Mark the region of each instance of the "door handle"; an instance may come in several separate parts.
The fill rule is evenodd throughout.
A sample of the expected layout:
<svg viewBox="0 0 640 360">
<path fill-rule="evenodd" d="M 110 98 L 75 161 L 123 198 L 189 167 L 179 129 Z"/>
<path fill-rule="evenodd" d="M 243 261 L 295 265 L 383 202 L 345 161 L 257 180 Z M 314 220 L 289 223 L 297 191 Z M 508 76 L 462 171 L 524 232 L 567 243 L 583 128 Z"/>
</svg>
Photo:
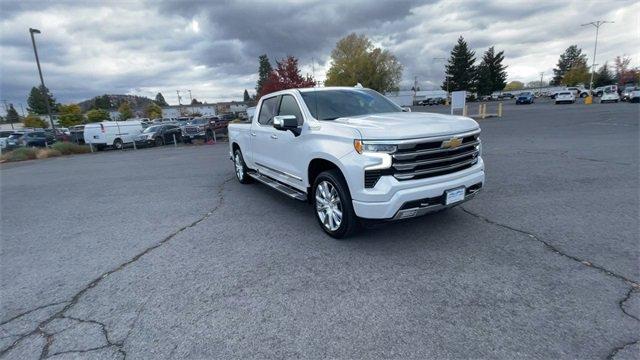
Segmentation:
<svg viewBox="0 0 640 360">
<path fill-rule="evenodd" d="M 277 135 L 273 134 L 270 135 L 271 139 L 278 139 Z"/>
<path fill-rule="evenodd" d="M 250 135 L 252 136 L 256 136 L 256 133 L 255 132 L 251 132 Z"/>
</svg>

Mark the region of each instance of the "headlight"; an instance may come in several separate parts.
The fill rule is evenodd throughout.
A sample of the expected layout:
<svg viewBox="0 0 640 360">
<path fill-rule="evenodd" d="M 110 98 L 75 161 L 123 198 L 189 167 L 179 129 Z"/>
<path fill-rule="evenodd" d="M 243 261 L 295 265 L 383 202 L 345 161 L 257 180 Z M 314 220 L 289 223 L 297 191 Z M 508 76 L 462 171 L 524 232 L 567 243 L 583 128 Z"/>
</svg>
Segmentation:
<svg viewBox="0 0 640 360">
<path fill-rule="evenodd" d="M 479 139 L 478 141 L 479 141 L 478 145 L 476 145 L 476 149 L 478 152 L 478 156 L 481 157 L 482 155 L 482 143 Z"/>
<path fill-rule="evenodd" d="M 356 151 L 360 154 L 364 152 L 376 152 L 385 153 L 389 154 L 395 152 L 398 146 L 390 144 L 368 143 L 366 141 L 358 140 L 354 140 L 354 147 Z"/>
</svg>

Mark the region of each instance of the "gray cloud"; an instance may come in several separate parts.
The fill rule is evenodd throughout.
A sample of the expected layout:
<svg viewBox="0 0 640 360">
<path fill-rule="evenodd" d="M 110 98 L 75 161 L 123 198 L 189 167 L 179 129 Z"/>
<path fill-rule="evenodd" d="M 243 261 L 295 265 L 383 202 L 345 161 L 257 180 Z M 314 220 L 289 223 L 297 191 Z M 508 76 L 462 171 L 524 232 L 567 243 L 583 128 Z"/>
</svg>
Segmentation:
<svg viewBox="0 0 640 360">
<path fill-rule="evenodd" d="M 79 101 L 104 93 L 129 93 L 150 96 L 161 90 L 169 102 L 176 102 L 175 90 L 191 89 L 196 98 L 210 101 L 241 98 L 244 88 L 252 90 L 255 85 L 258 55 L 265 53 L 274 61 L 287 55 L 298 56 L 304 72 L 311 72 L 311 58 L 315 59 L 315 75 L 323 80 L 331 50 L 340 38 L 352 32 L 367 34 L 376 44 L 392 51 L 405 66 L 402 86 L 408 86 L 416 75 L 423 89 L 439 85 L 443 75 L 443 63 L 432 58 L 447 56 L 459 35 L 465 36 L 479 60 L 487 47 L 495 45 L 497 50 L 504 50 L 510 79 L 529 81 L 535 79 L 542 70 L 549 75 L 559 55 L 568 45 L 577 44 L 590 56 L 593 42 L 593 29 L 580 27 L 581 23 L 601 18 L 616 21 L 601 31 L 598 64 L 622 54 L 631 55 L 636 66 L 640 55 L 637 32 L 629 31 L 637 22 L 640 4 L 631 0 L 587 2 L 583 1 L 551 2 L 503 1 L 428 1 L 410 0 L 368 1 L 364 0 L 250 1 L 147 1 L 138 2 L 16 1 L 0 1 L 0 50 L 3 55 L 0 70 L 0 98 L 16 103 L 25 103 L 29 89 L 39 83 L 28 33 L 29 25 L 43 30 L 37 37 L 46 82 L 58 100 L 65 102 Z"/>
</svg>

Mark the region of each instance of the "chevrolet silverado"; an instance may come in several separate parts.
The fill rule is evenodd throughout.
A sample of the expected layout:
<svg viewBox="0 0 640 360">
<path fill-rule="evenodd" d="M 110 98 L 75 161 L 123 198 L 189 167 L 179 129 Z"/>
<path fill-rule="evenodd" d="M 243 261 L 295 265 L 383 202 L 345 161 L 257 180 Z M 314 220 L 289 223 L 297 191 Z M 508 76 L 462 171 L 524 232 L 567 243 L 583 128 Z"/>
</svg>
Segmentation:
<svg viewBox="0 0 640 360">
<path fill-rule="evenodd" d="M 312 203 L 321 228 L 332 237 L 342 238 L 354 233 L 363 219 L 386 220 L 405 219 L 448 208 L 469 200 L 483 187 L 484 175 L 479 125 L 472 119 L 466 117 L 428 113 L 407 112 L 382 95 L 370 89 L 341 87 L 327 87 L 284 90 L 263 96 L 258 103 L 255 113 L 248 123 L 235 123 L 228 125 L 230 156 L 234 163 L 237 180 L 244 184 L 256 180 L 295 199 Z"/>
</svg>

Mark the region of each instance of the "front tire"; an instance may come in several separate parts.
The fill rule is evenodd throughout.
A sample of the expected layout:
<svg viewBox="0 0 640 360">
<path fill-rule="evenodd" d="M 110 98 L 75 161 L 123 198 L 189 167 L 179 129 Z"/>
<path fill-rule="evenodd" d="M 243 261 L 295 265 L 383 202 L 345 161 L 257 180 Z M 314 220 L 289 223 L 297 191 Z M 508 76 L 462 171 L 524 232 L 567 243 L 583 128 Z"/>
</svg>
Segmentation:
<svg viewBox="0 0 640 360">
<path fill-rule="evenodd" d="M 113 143 L 113 147 L 118 150 L 122 150 L 124 146 L 122 140 L 120 139 L 115 139 Z"/>
<path fill-rule="evenodd" d="M 234 152 L 234 164 L 236 177 L 239 182 L 243 184 L 247 184 L 251 182 L 251 177 L 248 175 L 247 170 L 246 163 L 245 163 L 240 149 L 236 149 Z"/>
<path fill-rule="evenodd" d="M 164 144 L 164 139 L 162 137 L 158 137 L 157 139 L 156 137 L 155 143 L 154 141 L 155 146 L 163 146 Z"/>
<path fill-rule="evenodd" d="M 357 230 L 358 224 L 358 220 L 353 208 L 352 200 L 349 191 L 348 187 L 343 177 L 338 170 L 329 170 L 319 174 L 315 180 L 312 189 L 313 203 L 319 225 L 327 234 L 334 238 L 339 239 L 345 238 L 351 235 Z"/>
</svg>

